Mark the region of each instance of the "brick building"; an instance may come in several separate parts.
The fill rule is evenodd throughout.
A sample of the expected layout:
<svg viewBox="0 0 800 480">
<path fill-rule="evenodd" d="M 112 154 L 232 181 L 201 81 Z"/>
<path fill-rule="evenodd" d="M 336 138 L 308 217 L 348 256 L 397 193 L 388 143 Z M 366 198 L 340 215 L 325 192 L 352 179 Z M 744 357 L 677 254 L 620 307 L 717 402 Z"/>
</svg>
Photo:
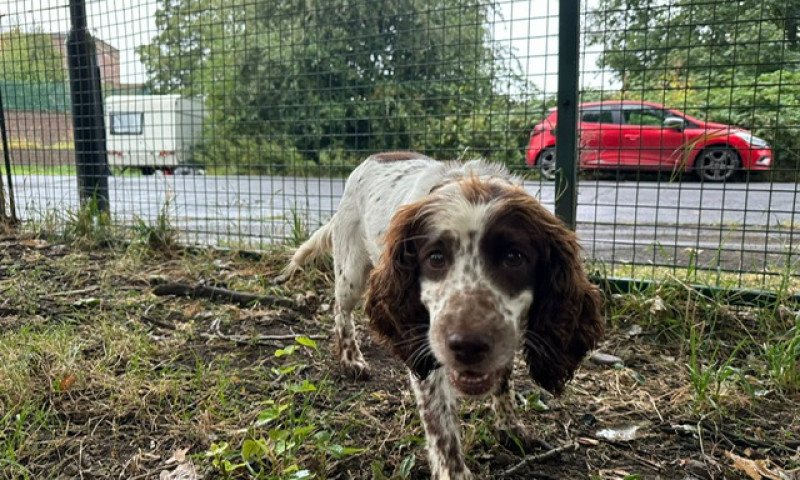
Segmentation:
<svg viewBox="0 0 800 480">
<path fill-rule="evenodd" d="M 69 93 L 67 85 L 31 85 L 29 95 L 44 97 L 38 103 L 19 94 L 26 89 L 26 85 L 18 86 L 17 95 L 6 99 L 5 115 L 7 131 L 10 142 L 12 162 L 16 164 L 73 164 L 73 152 L 71 148 L 73 137 L 72 117 L 68 107 Z M 120 61 L 120 54 L 119 50 L 103 40 L 95 38 L 97 61 L 104 90 L 129 90 L 137 86 L 121 84 Z M 50 38 L 54 47 L 62 52 L 64 71 L 68 69 L 67 47 L 68 33 L 49 33 Z"/>
<path fill-rule="evenodd" d="M 108 43 L 100 39 L 95 37 L 95 44 L 97 55 L 97 63 L 100 70 L 101 82 L 106 85 L 118 86 L 121 82 L 120 67 L 120 54 L 119 50 Z M 63 66 L 66 71 L 67 68 L 67 41 L 68 35 L 65 33 L 51 33 L 51 38 L 54 46 L 63 52 Z"/>
</svg>

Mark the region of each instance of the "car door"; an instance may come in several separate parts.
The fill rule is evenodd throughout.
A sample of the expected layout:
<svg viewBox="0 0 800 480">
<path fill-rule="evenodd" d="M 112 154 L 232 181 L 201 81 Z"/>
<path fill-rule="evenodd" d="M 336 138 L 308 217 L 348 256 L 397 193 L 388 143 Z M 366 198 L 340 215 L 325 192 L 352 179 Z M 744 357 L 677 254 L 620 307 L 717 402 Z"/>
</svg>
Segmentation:
<svg viewBox="0 0 800 480">
<path fill-rule="evenodd" d="M 620 156 L 620 163 L 627 167 L 647 169 L 670 169 L 681 159 L 681 149 L 685 142 L 683 130 L 678 128 L 664 126 L 666 118 L 674 115 L 662 109 L 643 105 L 636 105 L 623 108 L 622 145 Z"/>
<path fill-rule="evenodd" d="M 618 110 L 618 105 L 597 105 L 582 108 L 580 115 L 580 165 L 588 167 L 605 164 L 615 164 L 619 162 L 619 153 L 621 138 Z"/>
</svg>

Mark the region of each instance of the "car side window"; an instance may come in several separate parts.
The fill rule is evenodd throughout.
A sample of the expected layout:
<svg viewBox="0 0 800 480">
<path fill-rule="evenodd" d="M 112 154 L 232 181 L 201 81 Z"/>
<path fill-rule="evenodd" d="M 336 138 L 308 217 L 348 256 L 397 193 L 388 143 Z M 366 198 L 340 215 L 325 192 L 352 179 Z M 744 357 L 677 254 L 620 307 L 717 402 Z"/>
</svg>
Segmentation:
<svg viewBox="0 0 800 480">
<path fill-rule="evenodd" d="M 662 126 L 666 114 L 661 110 L 650 108 L 642 108 L 640 109 L 634 109 L 624 110 L 624 122 L 626 125 L 647 126 Z"/>
<path fill-rule="evenodd" d="M 614 123 L 612 111 L 607 109 L 586 109 L 581 112 L 581 121 L 585 123 Z"/>
</svg>

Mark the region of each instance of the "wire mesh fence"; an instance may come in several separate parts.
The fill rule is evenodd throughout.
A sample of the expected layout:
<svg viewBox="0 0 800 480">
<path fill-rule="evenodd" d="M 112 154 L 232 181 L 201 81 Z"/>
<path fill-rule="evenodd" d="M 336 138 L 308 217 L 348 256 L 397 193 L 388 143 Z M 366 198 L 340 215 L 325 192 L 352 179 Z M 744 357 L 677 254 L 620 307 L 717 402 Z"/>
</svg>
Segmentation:
<svg viewBox="0 0 800 480">
<path fill-rule="evenodd" d="M 109 206 L 115 223 L 127 225 L 167 217 L 188 243 L 255 248 L 300 237 L 335 212 L 347 173 L 370 153 L 409 148 L 440 159 L 483 157 L 503 163 L 526 178 L 526 186 L 552 209 L 565 187 L 556 181 L 556 133 L 561 127 L 579 129 L 577 228 L 589 260 L 605 275 L 634 277 L 680 275 L 731 287 L 797 276 L 800 252 L 797 183 L 800 170 L 800 49 L 797 32 L 800 1 L 586 0 L 580 3 L 579 105 L 577 126 L 559 124 L 555 110 L 558 79 L 558 12 L 575 1 L 391 0 L 351 1 L 191 0 L 88 2 L 86 21 L 102 99 L 104 143 L 97 148 L 108 168 L 92 175 L 108 174 Z M 72 20 L 68 3 L 17 0 L 0 16 L 0 93 L 3 99 L 10 173 L 3 188 L 14 187 L 18 216 L 27 222 L 58 222 L 79 207 L 77 143 L 75 92 L 70 89 L 69 34 Z"/>
</svg>

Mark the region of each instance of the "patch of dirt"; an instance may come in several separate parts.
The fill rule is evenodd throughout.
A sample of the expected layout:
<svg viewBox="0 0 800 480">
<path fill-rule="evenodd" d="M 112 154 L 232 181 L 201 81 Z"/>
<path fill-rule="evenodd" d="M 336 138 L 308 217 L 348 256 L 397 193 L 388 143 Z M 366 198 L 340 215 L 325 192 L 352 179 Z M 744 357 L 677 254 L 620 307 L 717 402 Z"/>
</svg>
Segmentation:
<svg viewBox="0 0 800 480">
<path fill-rule="evenodd" d="M 260 259 L 228 253 L 179 252 L 169 255 L 108 249 L 89 252 L 36 239 L 8 236 L 0 238 L 0 346 L 10 355 L 6 370 L 0 369 L 0 463 L 0 478 L 156 478 L 176 467 L 175 452 L 188 451 L 200 478 L 224 478 L 204 453 L 223 440 L 238 449 L 261 412 L 286 395 L 286 385 L 308 380 L 324 388 L 303 407 L 328 428 L 337 432 L 343 445 L 364 450 L 319 466 L 319 457 L 308 454 L 306 468 L 318 467 L 318 478 L 376 478 L 376 468 L 389 478 L 409 456 L 416 459 L 409 478 L 426 478 L 429 474 L 420 425 L 403 366 L 359 328 L 372 373 L 370 381 L 356 381 L 341 375 L 331 352 L 330 331 L 332 304 L 330 275 L 316 272 L 278 287 L 268 282 L 281 271 L 285 258 L 279 254 Z M 733 396 L 713 411 L 696 411 L 684 345 L 662 344 L 654 336 L 611 330 L 601 350 L 622 358 L 622 364 L 606 365 L 586 360 L 564 396 L 556 399 L 539 390 L 518 367 L 515 379 L 523 419 L 551 448 L 565 447 L 559 453 L 526 463 L 525 454 L 542 455 L 547 449 L 525 452 L 497 441 L 491 433 L 492 413 L 485 402 L 465 402 L 462 413 L 463 442 L 470 466 L 479 478 L 560 479 L 755 479 L 733 463 L 730 451 L 745 459 L 770 460 L 793 480 L 800 465 L 800 398 L 766 391 L 753 396 Z M 152 286 L 170 282 L 199 283 L 251 293 L 276 295 L 299 302 L 297 308 L 242 307 L 200 298 L 154 296 Z M 295 334 L 314 338 L 319 351 L 304 347 L 293 354 L 298 369 L 278 376 L 273 370 L 287 364 L 276 352 L 295 344 Z M 238 479 L 249 476 L 243 467 L 231 474 Z M 25 378 L 13 366 L 25 362 Z M 604 438 L 603 429 L 619 438 Z"/>
</svg>

